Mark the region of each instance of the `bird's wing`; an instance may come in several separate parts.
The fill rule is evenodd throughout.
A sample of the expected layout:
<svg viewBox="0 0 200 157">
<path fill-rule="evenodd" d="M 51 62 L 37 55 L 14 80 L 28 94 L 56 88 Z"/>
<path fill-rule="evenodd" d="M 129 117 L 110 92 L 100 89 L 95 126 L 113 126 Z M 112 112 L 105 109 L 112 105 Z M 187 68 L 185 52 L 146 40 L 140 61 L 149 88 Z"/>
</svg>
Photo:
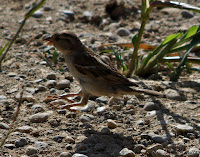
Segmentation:
<svg viewBox="0 0 200 157">
<path fill-rule="evenodd" d="M 130 81 L 124 76 L 121 74 L 115 69 L 110 66 L 109 63 L 106 63 L 101 60 L 99 56 L 98 56 L 92 52 L 88 53 L 83 53 L 79 55 L 78 59 L 74 60 L 74 65 L 77 70 L 78 71 L 84 75 L 87 75 L 95 79 L 101 80 L 106 82 L 109 83 L 109 82 L 116 85 L 122 85 L 133 86 L 137 86 L 136 84 Z"/>
</svg>

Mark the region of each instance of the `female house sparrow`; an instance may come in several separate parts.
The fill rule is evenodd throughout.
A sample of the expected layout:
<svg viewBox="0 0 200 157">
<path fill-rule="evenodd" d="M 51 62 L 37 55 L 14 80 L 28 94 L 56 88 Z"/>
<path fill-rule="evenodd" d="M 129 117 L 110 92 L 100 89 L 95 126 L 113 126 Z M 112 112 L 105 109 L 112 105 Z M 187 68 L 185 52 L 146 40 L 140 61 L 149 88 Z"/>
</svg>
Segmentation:
<svg viewBox="0 0 200 157">
<path fill-rule="evenodd" d="M 73 33 L 68 31 L 61 31 L 63 32 L 53 34 L 52 36 L 44 38 L 45 41 L 47 41 L 47 45 L 54 45 L 56 49 L 63 53 L 66 63 L 71 73 L 74 77 L 80 84 L 81 88 L 81 92 L 74 94 L 66 94 L 60 98 L 75 96 L 76 95 L 82 95 L 82 98 L 80 102 L 70 104 L 61 106 L 60 108 L 65 108 L 71 110 L 70 108 L 74 106 L 83 106 L 87 104 L 90 95 L 95 96 L 111 96 L 116 97 L 126 95 L 139 95 L 143 93 L 146 94 L 158 96 L 163 97 L 164 95 L 158 92 L 152 90 L 142 89 L 138 88 L 136 84 L 130 81 L 125 77 L 113 68 L 100 59 L 101 58 L 90 49 L 84 46 L 77 36 Z"/>
</svg>

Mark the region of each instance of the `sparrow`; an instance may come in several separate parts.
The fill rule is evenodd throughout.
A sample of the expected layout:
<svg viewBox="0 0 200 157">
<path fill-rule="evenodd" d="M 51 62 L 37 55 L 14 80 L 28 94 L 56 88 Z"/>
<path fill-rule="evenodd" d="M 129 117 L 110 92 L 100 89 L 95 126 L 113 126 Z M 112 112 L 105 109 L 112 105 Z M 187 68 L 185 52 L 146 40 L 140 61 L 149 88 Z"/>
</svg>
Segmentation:
<svg viewBox="0 0 200 157">
<path fill-rule="evenodd" d="M 99 55 L 89 48 L 84 45 L 80 40 L 75 33 L 65 30 L 63 31 L 44 38 L 47 45 L 53 45 L 58 51 L 62 52 L 65 59 L 65 61 L 70 72 L 73 76 L 79 83 L 82 89 L 77 93 L 71 93 L 65 94 L 59 97 L 68 100 L 67 98 L 68 97 L 78 96 L 82 96 L 80 102 L 74 102 L 71 100 L 68 101 L 73 102 L 73 103 L 60 106 L 60 108 L 69 110 L 74 111 L 70 107 L 78 106 L 82 106 L 86 105 L 90 96 L 100 96 L 117 97 L 125 95 L 139 95 L 143 93 L 145 94 L 163 97 L 165 96 L 161 93 L 156 91 L 146 89 L 142 89 L 138 87 L 137 83 L 133 82 L 128 79 L 107 62 L 104 61 Z"/>
</svg>

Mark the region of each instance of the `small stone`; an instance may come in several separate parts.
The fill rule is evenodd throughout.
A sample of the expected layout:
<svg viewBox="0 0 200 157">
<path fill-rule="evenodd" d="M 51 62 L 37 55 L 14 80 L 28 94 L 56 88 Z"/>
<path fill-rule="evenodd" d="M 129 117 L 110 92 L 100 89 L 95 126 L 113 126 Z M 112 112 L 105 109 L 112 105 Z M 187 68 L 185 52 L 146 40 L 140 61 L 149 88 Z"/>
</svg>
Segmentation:
<svg viewBox="0 0 200 157">
<path fill-rule="evenodd" d="M 35 147 L 40 149 L 44 149 L 48 147 L 48 144 L 44 142 L 39 141 L 35 141 L 34 145 Z"/>
<path fill-rule="evenodd" d="M 135 157 L 135 153 L 131 150 L 127 149 L 129 148 L 124 148 L 118 153 L 123 157 Z"/>
<path fill-rule="evenodd" d="M 7 74 L 9 75 L 7 76 L 12 77 L 16 77 L 17 75 L 17 73 L 11 72 Z"/>
<path fill-rule="evenodd" d="M 13 144 L 4 144 L 4 147 L 10 149 L 14 149 L 15 147 L 15 145 Z"/>
<path fill-rule="evenodd" d="M 33 155 L 38 154 L 38 149 L 32 146 L 28 146 L 26 149 L 26 153 L 28 156 L 32 156 Z"/>
<path fill-rule="evenodd" d="M 49 11 L 53 10 L 53 8 L 49 6 L 44 6 L 43 9 L 45 11 Z"/>
<path fill-rule="evenodd" d="M 141 150 L 146 148 L 145 147 L 145 146 L 141 144 L 136 144 L 134 148 L 134 152 L 138 154 L 139 153 L 141 153 Z"/>
<path fill-rule="evenodd" d="M 130 31 L 128 29 L 124 28 L 119 28 L 117 31 L 117 35 L 122 36 L 129 36 L 130 35 Z"/>
<path fill-rule="evenodd" d="M 117 123 L 111 119 L 109 119 L 108 118 L 107 123 L 108 128 L 113 129 L 115 129 L 117 127 Z"/>
<path fill-rule="evenodd" d="M 154 142 L 158 143 L 162 143 L 166 141 L 167 139 L 167 137 L 162 136 L 158 135 L 153 132 L 149 132 L 148 134 Z"/>
<path fill-rule="evenodd" d="M 30 121 L 33 123 L 39 123 L 46 122 L 49 116 L 49 113 L 37 113 L 29 117 Z"/>
<path fill-rule="evenodd" d="M 154 145 L 147 147 L 147 152 L 151 154 L 152 156 L 153 152 L 155 152 L 159 149 L 163 149 L 163 146 L 160 144 L 154 144 Z"/>
<path fill-rule="evenodd" d="M 0 100 L 6 99 L 7 97 L 3 95 L 0 95 Z"/>
<path fill-rule="evenodd" d="M 200 150 L 198 148 L 192 147 L 194 148 L 190 148 L 188 152 L 188 157 L 199 157 L 200 153 Z"/>
<path fill-rule="evenodd" d="M 26 126 L 24 126 L 17 128 L 17 132 L 18 131 L 22 133 L 29 133 L 33 131 L 33 127 L 25 125 Z"/>
<path fill-rule="evenodd" d="M 71 157 L 89 157 L 83 154 L 76 153 Z"/>
<path fill-rule="evenodd" d="M 65 136 L 56 135 L 58 136 L 54 136 L 53 139 L 55 141 L 59 143 L 61 143 L 64 137 Z"/>
<path fill-rule="evenodd" d="M 31 93 L 24 91 L 22 97 L 22 101 L 33 102 L 37 101 L 36 100 Z M 22 92 L 19 92 L 18 94 L 17 92 L 16 99 L 19 100 L 20 98 L 20 94 Z"/>
<path fill-rule="evenodd" d="M 66 136 L 65 139 L 66 142 L 70 144 L 74 144 L 75 142 L 75 140 L 70 136 Z"/>
<path fill-rule="evenodd" d="M 94 116 L 90 114 L 83 114 L 82 116 L 81 114 L 80 121 L 84 123 L 85 122 L 89 122 L 94 119 Z"/>
<path fill-rule="evenodd" d="M 110 130 L 106 127 L 103 127 L 100 132 L 102 135 L 110 135 L 111 134 Z"/>
<path fill-rule="evenodd" d="M 72 157 L 71 153 L 67 152 L 62 152 L 60 155 L 60 157 Z"/>
<path fill-rule="evenodd" d="M 194 128 L 192 126 L 179 124 L 176 126 L 176 130 L 178 134 L 183 133 L 193 132 L 194 130 Z"/>
<path fill-rule="evenodd" d="M 186 11 L 182 11 L 181 14 L 183 18 L 188 18 L 186 19 L 190 18 L 193 18 L 194 16 L 195 15 L 191 12 Z"/>
<path fill-rule="evenodd" d="M 144 105 L 143 109 L 146 111 L 159 110 L 160 108 L 161 107 L 157 104 L 153 102 L 148 102 Z"/>
<path fill-rule="evenodd" d="M 94 101 L 90 101 L 87 103 L 88 104 L 84 106 L 81 110 L 81 111 L 85 112 L 89 112 L 95 109 L 95 102 Z"/>
<path fill-rule="evenodd" d="M 155 153 L 156 157 L 170 157 L 170 155 L 165 151 L 161 149 L 158 149 Z"/>
<path fill-rule="evenodd" d="M 64 19 L 62 20 L 67 21 L 68 18 L 71 22 L 72 21 L 75 19 L 74 16 L 75 15 L 73 11 L 69 10 L 64 10 L 63 13 Z"/>
<path fill-rule="evenodd" d="M 106 111 L 107 107 L 105 106 L 101 106 L 103 107 L 98 107 L 96 112 L 98 113 L 96 114 L 101 114 Z"/>
<path fill-rule="evenodd" d="M 177 91 L 173 89 L 166 89 L 165 91 L 164 89 L 164 94 L 165 94 L 167 98 L 174 100 L 182 100 L 183 99 L 178 92 L 179 91 Z"/>
<path fill-rule="evenodd" d="M 22 147 L 28 144 L 27 140 L 25 139 L 27 138 L 22 138 L 24 137 L 20 138 L 19 140 L 15 141 L 15 145 L 18 149 L 18 147 Z"/>
<path fill-rule="evenodd" d="M 84 11 L 83 13 L 83 17 L 84 16 L 91 18 L 93 14 L 92 12 L 88 11 Z"/>
<path fill-rule="evenodd" d="M 5 124 L 7 123 L 0 122 L 0 128 L 3 129 L 9 129 L 9 125 Z"/>
<path fill-rule="evenodd" d="M 54 88 L 57 84 L 58 83 L 54 80 L 50 80 L 46 82 L 46 86 L 49 88 Z"/>
<path fill-rule="evenodd" d="M 60 90 L 62 90 L 66 88 L 69 88 L 70 86 L 70 81 L 66 79 L 63 80 L 60 81 L 60 83 L 59 81 L 56 87 Z"/>
<path fill-rule="evenodd" d="M 44 112 L 45 110 L 44 111 L 44 106 L 40 104 L 36 104 L 31 107 L 34 113 Z"/>
<path fill-rule="evenodd" d="M 36 90 L 39 92 L 41 92 L 46 91 L 46 87 L 39 85 L 38 89 Z"/>
<path fill-rule="evenodd" d="M 55 73 L 51 73 L 49 74 L 48 74 L 46 78 L 49 80 L 56 80 L 56 74 Z"/>
<path fill-rule="evenodd" d="M 60 124 L 60 120 L 55 119 L 51 119 L 50 121 L 49 119 L 49 125 L 50 123 L 51 127 L 58 127 Z"/>
<path fill-rule="evenodd" d="M 108 102 L 108 98 L 104 96 L 100 96 L 102 97 L 98 97 L 96 100 L 97 103 L 102 103 L 106 104 Z"/>
<path fill-rule="evenodd" d="M 136 123 L 136 125 L 145 125 L 145 124 L 144 120 L 140 119 L 142 120 L 138 120 Z"/>
<path fill-rule="evenodd" d="M 39 10 L 37 10 L 37 11 L 33 13 L 32 17 L 39 18 L 41 18 L 43 16 L 43 12 Z"/>
<path fill-rule="evenodd" d="M 126 110 L 125 113 L 128 114 L 134 115 L 136 113 L 135 109 L 128 109 L 130 110 Z"/>
</svg>

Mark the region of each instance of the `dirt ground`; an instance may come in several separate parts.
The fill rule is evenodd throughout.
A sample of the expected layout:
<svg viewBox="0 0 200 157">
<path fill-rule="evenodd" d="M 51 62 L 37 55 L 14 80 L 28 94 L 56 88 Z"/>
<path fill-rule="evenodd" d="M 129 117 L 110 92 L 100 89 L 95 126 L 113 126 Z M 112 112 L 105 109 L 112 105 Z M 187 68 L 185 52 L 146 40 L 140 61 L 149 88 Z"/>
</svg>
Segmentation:
<svg viewBox="0 0 200 157">
<path fill-rule="evenodd" d="M 98 46 L 104 43 L 108 43 L 117 42 L 121 43 L 130 42 L 133 34 L 137 32 L 140 26 L 140 12 L 141 2 L 138 0 L 126 0 L 118 4 L 114 11 L 107 6 L 107 13 L 105 10 L 108 1 L 104 0 L 48 0 L 36 15 L 28 20 L 23 30 L 7 55 L 5 60 L 2 64 L 2 72 L 0 72 L 0 139 L 4 138 L 13 119 L 12 118 L 17 106 L 21 86 L 24 86 L 24 99 L 13 131 L 6 141 L 4 146 L 0 150 L 0 157 L 24 157 L 28 156 L 37 157 L 48 157 L 52 156 L 71 157 L 104 157 L 131 156 L 166 157 L 170 156 L 175 157 L 198 157 L 200 152 L 200 75 L 198 71 L 191 74 L 185 71 L 177 83 L 169 81 L 169 70 L 159 72 L 160 79 L 154 81 L 152 76 L 145 78 L 133 77 L 147 85 L 150 89 L 154 89 L 168 94 L 168 98 L 160 98 L 143 95 L 137 98 L 134 96 L 128 96 L 128 99 L 122 98 L 112 104 L 107 97 L 91 97 L 87 106 L 79 112 L 73 113 L 66 110 L 55 110 L 48 103 L 44 102 L 44 98 L 48 95 L 55 94 L 62 94 L 72 92 L 76 92 L 80 89 L 78 84 L 69 73 L 61 53 L 56 52 L 59 54 L 57 64 L 52 63 L 53 53 L 56 54 L 54 48 L 45 46 L 42 39 L 45 35 L 60 31 L 66 29 L 72 31 L 78 35 L 84 44 L 99 53 Z M 142 41 L 149 44 L 158 45 L 166 36 L 181 30 L 186 30 L 194 25 L 199 25 L 200 21 L 200 14 L 182 10 L 166 8 L 155 8 L 150 16 L 150 20 L 147 23 Z M 0 48 L 11 39 L 17 30 L 25 12 L 27 12 L 34 0 L 8 0 L 6 1 L 0 0 Z M 185 2 L 200 7 L 200 0 L 184 0 L 178 2 Z M 41 56 L 40 53 L 47 57 L 52 64 L 54 70 L 52 70 Z M 128 36 L 119 33 L 119 28 L 124 28 L 126 34 L 128 29 Z M 196 52 L 191 55 L 199 56 L 200 52 Z M 195 68 L 200 68 L 199 66 L 195 64 L 191 66 Z M 127 53 L 131 53 L 133 49 L 129 49 Z"/>
</svg>

